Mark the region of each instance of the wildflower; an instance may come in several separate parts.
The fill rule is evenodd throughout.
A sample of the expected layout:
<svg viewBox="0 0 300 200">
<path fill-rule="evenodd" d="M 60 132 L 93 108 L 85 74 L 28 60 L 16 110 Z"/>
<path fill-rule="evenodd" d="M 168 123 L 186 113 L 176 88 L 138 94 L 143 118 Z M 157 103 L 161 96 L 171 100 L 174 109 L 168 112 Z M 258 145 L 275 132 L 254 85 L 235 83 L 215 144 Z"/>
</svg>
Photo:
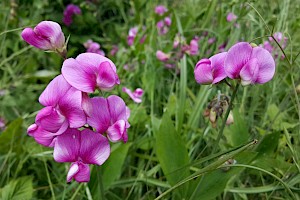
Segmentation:
<svg viewBox="0 0 300 200">
<path fill-rule="evenodd" d="M 68 172 L 67 177 L 67 182 L 69 182 L 74 178 L 78 182 L 88 182 L 90 179 L 90 171 L 89 164 L 102 165 L 106 161 L 110 154 L 110 147 L 107 138 L 100 134 L 94 132 L 88 129 L 80 131 L 76 129 L 68 129 L 65 133 L 57 137 L 56 143 L 55 143 L 53 155 L 56 162 L 70 162 L 72 163 Z"/>
<path fill-rule="evenodd" d="M 168 11 L 168 10 L 165 6 L 161 5 L 159 5 L 155 7 L 155 13 L 159 15 L 163 15 L 164 13 Z"/>
<path fill-rule="evenodd" d="M 133 101 L 137 103 L 141 103 L 142 101 L 141 96 L 142 98 L 143 92 L 144 91 L 140 88 L 138 88 L 133 92 L 129 89 L 125 87 L 124 88 L 123 86 L 122 91 L 127 93 Z"/>
<path fill-rule="evenodd" d="M 216 38 L 214 37 L 208 39 L 208 44 L 213 44 L 216 40 Z"/>
<path fill-rule="evenodd" d="M 63 15 L 64 15 L 63 19 L 63 23 L 67 26 L 70 26 L 72 24 L 73 20 L 73 15 L 77 15 L 81 14 L 81 9 L 77 6 L 73 4 L 69 4 L 64 11 Z"/>
<path fill-rule="evenodd" d="M 117 55 L 116 54 L 119 50 L 119 49 L 117 45 L 113 45 L 111 50 L 110 53 L 111 56 Z"/>
<path fill-rule="evenodd" d="M 127 134 L 127 130 L 130 126 L 128 119 L 130 114 L 129 108 L 127 108 L 124 101 L 119 97 L 115 95 L 112 95 L 107 98 L 100 97 L 96 97 L 89 99 L 85 102 L 84 108 L 87 115 L 87 123 L 94 128 L 95 128 L 96 132 L 103 134 L 106 132 L 108 137 L 112 142 L 116 142 L 122 140 L 127 143 L 128 138 Z"/>
<path fill-rule="evenodd" d="M 171 26 L 171 19 L 170 17 L 166 17 L 162 20 L 158 21 L 156 25 L 160 35 L 164 35 L 165 34 L 169 31 L 169 27 Z"/>
<path fill-rule="evenodd" d="M 36 139 L 40 143 L 46 146 L 50 145 L 55 136 L 59 135 L 65 132 L 68 127 L 73 128 L 78 128 L 82 126 L 86 123 L 86 117 L 82 107 L 82 92 L 72 87 L 67 82 L 62 75 L 59 75 L 50 82 L 39 98 L 39 102 L 45 107 L 39 111 L 36 117 L 35 124 L 31 125 L 28 129 L 28 134 Z"/>
<path fill-rule="evenodd" d="M 66 52 L 65 51 L 65 38 L 61 28 L 59 24 L 55 22 L 51 21 L 41 21 L 34 29 L 30 28 L 26 28 L 22 31 L 21 35 L 23 39 L 24 40 L 31 45 L 37 48 L 44 50 L 50 50 L 55 51 L 61 54 Z"/>
<path fill-rule="evenodd" d="M 226 57 L 227 53 L 223 52 L 215 55 L 209 58 L 210 59 L 205 58 L 198 61 L 194 70 L 195 80 L 196 78 L 197 83 L 202 84 L 215 84 L 227 77 L 227 76 L 224 69 L 224 61 Z"/>
<path fill-rule="evenodd" d="M 105 55 L 104 51 L 99 48 L 101 47 L 99 43 L 95 42 L 91 41 L 93 40 L 89 40 L 85 42 L 84 45 L 84 47 L 88 50 L 85 52 L 96 53 L 100 55 L 105 56 Z"/>
<path fill-rule="evenodd" d="M 0 117 L 0 131 L 6 130 L 5 129 L 6 127 L 4 118 Z"/>
<path fill-rule="evenodd" d="M 226 18 L 228 22 L 229 22 L 233 21 L 237 19 L 237 17 L 234 13 L 230 12 L 230 14 L 229 12 Z"/>
<path fill-rule="evenodd" d="M 172 22 L 170 17 L 165 17 L 164 20 L 165 25 L 167 26 L 171 26 L 171 24 Z"/>
<path fill-rule="evenodd" d="M 170 56 L 170 55 L 163 52 L 159 50 L 156 52 L 156 55 L 157 59 L 161 61 L 165 61 L 169 60 Z"/>
<path fill-rule="evenodd" d="M 198 40 L 199 39 L 195 38 L 190 41 L 189 50 L 189 54 L 192 55 L 197 55 L 199 53 Z"/>
<path fill-rule="evenodd" d="M 249 43 L 245 42 L 239 42 L 230 48 L 227 54 L 225 61 L 225 71 L 228 77 L 232 79 L 241 79 L 242 85 L 256 84 L 261 84 L 265 83 L 269 81 L 273 78 L 275 71 L 275 62 L 271 54 L 265 49 L 261 47 L 255 46 L 257 47 L 252 47 Z"/>
<path fill-rule="evenodd" d="M 130 29 L 128 33 L 127 42 L 129 46 L 132 46 L 134 42 L 134 40 L 136 36 L 138 31 L 138 27 L 134 27 Z"/>
<path fill-rule="evenodd" d="M 116 68 L 113 62 L 109 59 L 105 57 L 98 54 L 92 53 L 82 53 L 76 57 L 76 59 L 72 58 L 66 59 L 63 64 L 62 69 L 62 73 L 64 77 L 70 85 L 83 92 L 91 93 L 94 92 L 97 87 L 102 90 L 107 91 L 112 89 L 115 85 L 120 83 L 118 76 L 116 72 Z"/>
</svg>

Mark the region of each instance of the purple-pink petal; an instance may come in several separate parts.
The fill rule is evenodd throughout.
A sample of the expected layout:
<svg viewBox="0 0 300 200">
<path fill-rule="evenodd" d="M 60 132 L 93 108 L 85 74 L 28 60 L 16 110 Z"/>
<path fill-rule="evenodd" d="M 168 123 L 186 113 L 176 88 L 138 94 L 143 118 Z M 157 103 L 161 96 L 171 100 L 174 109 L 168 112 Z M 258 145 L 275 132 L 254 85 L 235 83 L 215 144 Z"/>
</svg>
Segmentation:
<svg viewBox="0 0 300 200">
<path fill-rule="evenodd" d="M 250 44 L 246 42 L 239 42 L 231 47 L 228 51 L 224 66 L 227 76 L 232 79 L 236 79 L 239 78 L 240 72 L 241 70 L 244 66 L 250 59 L 252 51 L 252 48 Z"/>
<path fill-rule="evenodd" d="M 211 84 L 213 81 L 213 76 L 211 66 L 211 61 L 209 59 L 203 58 L 205 59 L 202 59 L 197 63 L 195 68 L 194 71 L 194 75 L 197 83 L 202 84 Z"/>
<path fill-rule="evenodd" d="M 215 84 L 219 82 L 227 77 L 226 73 L 224 69 L 224 65 L 225 59 L 227 55 L 227 52 L 222 52 L 224 53 L 219 53 L 209 58 L 210 62 L 211 60 L 211 65 L 213 77 L 213 82 L 211 83 Z"/>
<path fill-rule="evenodd" d="M 109 62 L 105 61 L 100 64 L 97 78 L 96 83 L 97 81 L 97 86 L 101 89 L 105 91 L 107 90 L 111 90 L 114 86 L 115 85 L 120 83 L 118 76 L 114 69 Z"/>
<path fill-rule="evenodd" d="M 42 105 L 47 106 L 51 106 L 55 107 L 58 103 L 60 99 L 61 98 L 62 98 L 71 87 L 71 85 L 67 83 L 67 82 L 62 75 L 58 75 L 60 76 L 55 77 L 48 85 L 44 91 L 42 93 L 39 98 L 39 101 Z"/>
<path fill-rule="evenodd" d="M 70 182 L 73 178 L 78 182 L 89 182 L 90 178 L 90 169 L 88 164 L 85 164 L 81 162 L 76 162 L 72 163 L 68 172 L 67 177 L 67 182 Z"/>
<path fill-rule="evenodd" d="M 259 70 L 258 61 L 255 57 L 251 59 L 250 59 L 242 69 L 240 72 L 241 82 L 241 84 L 245 86 L 245 85 L 254 84 L 256 81 L 258 76 Z"/>
<path fill-rule="evenodd" d="M 106 161 L 110 154 L 110 146 L 108 141 L 107 138 L 102 135 L 98 133 L 96 133 L 88 129 L 86 129 L 81 132 L 81 139 L 79 155 L 83 162 L 87 164 L 94 164 L 101 165 Z"/>
<path fill-rule="evenodd" d="M 22 31 L 21 35 L 23 39 L 24 40 L 31 45 L 35 47 L 43 50 L 47 50 L 52 49 L 52 45 L 51 45 L 50 41 L 38 35 L 34 32 L 32 28 L 26 28 Z"/>
<path fill-rule="evenodd" d="M 107 135 L 110 141 L 115 142 L 120 141 L 123 137 L 124 133 L 126 129 L 126 122 L 123 120 L 119 120 L 116 122 L 108 128 L 107 133 Z"/>
<path fill-rule="evenodd" d="M 56 137 L 56 140 L 54 148 L 53 156 L 55 161 L 58 162 L 74 162 L 78 161 L 79 152 L 80 148 L 80 138 L 81 134 L 79 130 L 75 129 L 68 129 L 66 132 Z"/>
<path fill-rule="evenodd" d="M 29 126 L 27 130 L 28 135 L 29 135 L 35 139 L 37 143 L 38 143 L 44 146 L 49 147 L 53 147 L 55 142 L 55 139 L 56 135 L 43 129 L 43 128 L 35 124 L 33 124 Z"/>
<path fill-rule="evenodd" d="M 259 72 L 257 76 L 257 78 L 255 82 L 256 83 L 262 84 L 267 82 L 271 80 L 273 77 L 275 73 L 275 62 L 271 54 L 266 50 L 260 47 L 254 47 L 252 53 L 251 57 L 257 59 L 257 63 L 259 67 Z"/>
</svg>

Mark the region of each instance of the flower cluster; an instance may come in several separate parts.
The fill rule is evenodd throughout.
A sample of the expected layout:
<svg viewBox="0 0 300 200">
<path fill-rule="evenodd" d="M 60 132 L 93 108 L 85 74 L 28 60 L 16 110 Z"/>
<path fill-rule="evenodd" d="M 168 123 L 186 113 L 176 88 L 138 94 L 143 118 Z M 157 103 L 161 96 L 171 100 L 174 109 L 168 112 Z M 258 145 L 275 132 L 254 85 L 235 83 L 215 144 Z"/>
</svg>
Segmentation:
<svg viewBox="0 0 300 200">
<path fill-rule="evenodd" d="M 102 91 L 108 91 L 114 88 L 114 86 L 120 84 L 119 78 L 116 72 L 116 67 L 112 61 L 101 55 L 94 53 L 83 53 L 74 58 L 69 58 L 64 61 L 61 70 L 62 74 L 59 75 L 52 80 L 39 97 L 39 101 L 44 107 L 38 113 L 35 119 L 35 123 L 28 127 L 27 133 L 34 138 L 38 143 L 48 147 L 54 147 L 54 160 L 58 162 L 70 162 L 71 164 L 67 177 L 68 182 L 74 179 L 79 182 L 88 182 L 90 178 L 90 171 L 89 164 L 102 165 L 108 158 L 110 154 L 110 146 L 109 141 L 114 142 L 122 141 L 126 143 L 128 139 L 127 130 L 130 126 L 128 120 L 130 112 L 124 101 L 119 96 L 113 95 L 106 97 L 94 97 L 90 98 L 89 94 L 94 93 L 98 89 Z M 36 44 L 40 41 L 40 37 L 26 37 L 31 43 Z M 56 48 L 65 45 L 53 39 L 51 48 Z M 51 29 L 55 29 L 57 23 L 47 23 Z M 55 32 L 55 36 L 64 34 Z"/>
<path fill-rule="evenodd" d="M 261 45 L 260 46 L 264 48 L 270 52 L 270 53 L 274 55 L 275 58 L 278 58 L 280 54 L 280 49 L 272 37 L 270 37 L 269 36 L 268 41 L 263 41 L 265 42 Z M 275 32 L 273 35 L 273 36 L 280 45 L 281 45 L 282 49 L 285 49 L 287 45 L 287 42 L 288 38 L 283 36 L 284 35 L 280 32 Z M 283 56 L 282 54 L 281 59 L 284 59 L 284 55 Z"/>
<path fill-rule="evenodd" d="M 70 26 L 72 24 L 73 20 L 73 15 L 77 15 L 81 14 L 81 9 L 77 6 L 73 4 L 69 4 L 64 11 L 63 15 L 64 15 L 63 19 L 63 23 L 67 26 Z"/>
<path fill-rule="evenodd" d="M 100 44 L 91 40 L 88 40 L 83 44 L 84 46 L 87 50 L 86 52 L 96 53 L 101 55 L 104 56 L 105 56 L 105 52 L 99 48 L 101 47 Z"/>
<path fill-rule="evenodd" d="M 200 60 L 196 65 L 194 72 L 195 77 L 196 81 L 200 84 L 215 84 L 221 81 L 227 77 L 231 79 L 237 79 L 241 80 L 241 85 L 257 84 L 261 84 L 265 83 L 269 81 L 273 78 L 275 71 L 275 62 L 271 54 L 265 49 L 256 45 L 252 45 L 246 42 L 239 42 L 231 47 L 227 52 L 220 53 L 213 56 L 208 59 L 206 58 Z"/>
</svg>

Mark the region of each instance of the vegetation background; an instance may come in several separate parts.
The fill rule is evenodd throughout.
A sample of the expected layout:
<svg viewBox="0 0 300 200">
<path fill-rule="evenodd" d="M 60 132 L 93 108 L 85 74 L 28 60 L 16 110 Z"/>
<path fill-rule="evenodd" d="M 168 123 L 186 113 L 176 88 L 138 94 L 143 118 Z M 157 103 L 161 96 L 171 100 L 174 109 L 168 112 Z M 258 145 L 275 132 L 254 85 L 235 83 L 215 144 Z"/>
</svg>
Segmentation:
<svg viewBox="0 0 300 200">
<path fill-rule="evenodd" d="M 299 147 L 300 139 L 300 105 L 299 101 L 300 85 L 300 68 L 298 56 L 300 49 L 299 20 L 300 0 L 278 0 L 255 1 L 233 0 L 195 0 L 153 1 L 141 0 L 131 1 L 119 0 L 67 1 L 1 0 L 0 5 L 0 118 L 6 122 L 0 133 L 0 200 L 37 199 L 154 199 L 160 196 L 165 199 L 299 199 L 300 185 Z M 52 149 L 43 147 L 26 134 L 27 127 L 34 122 L 34 117 L 41 106 L 38 102 L 38 97 L 50 81 L 59 74 L 63 60 L 56 54 L 44 52 L 31 47 L 21 39 L 20 34 L 25 27 L 34 26 L 42 20 L 56 21 L 60 24 L 66 36 L 70 35 L 68 46 L 68 57 L 75 57 L 86 50 L 82 44 L 89 39 L 98 42 L 111 60 L 116 64 L 121 83 L 114 92 L 124 99 L 131 110 L 129 140 L 127 144 L 119 143 L 113 145 L 111 155 L 107 162 L 100 167 L 93 166 L 90 183 L 66 182 L 66 175 L 69 165 L 53 162 Z M 287 46 L 284 50 L 285 58 L 281 58 L 283 52 L 277 47 L 279 55 L 276 59 L 276 73 L 273 80 L 263 85 L 240 87 L 233 103 L 234 124 L 225 127 L 223 136 L 218 140 L 222 119 L 218 120 L 217 127 L 213 127 L 207 118 L 203 117 L 203 112 L 209 103 L 219 92 L 231 96 L 233 91 L 224 83 L 214 86 L 198 85 L 194 78 L 193 69 L 198 60 L 216 54 L 221 44 L 226 43 L 226 50 L 239 41 L 246 41 L 261 44 L 275 32 L 281 32 L 288 38 Z M 155 56 L 157 50 L 168 52 L 172 50 L 173 42 L 178 32 L 189 41 L 195 36 L 208 35 L 199 40 L 199 54 L 194 56 L 186 54 L 176 63 L 178 71 L 167 69 Z M 164 35 L 159 35 L 155 24 L 162 18 L 154 13 L 154 7 L 161 4 L 168 8 L 167 15 L 171 17 L 172 22 L 169 32 Z M 73 24 L 68 27 L 62 23 L 63 11 L 70 2 L 81 7 L 82 15 L 75 15 Z M 132 89 L 139 88 L 144 89 L 143 103 L 135 104 L 121 89 L 125 86 Z M 127 34 L 130 28 L 138 25 L 140 30 L 133 46 L 127 45 Z M 235 22 L 226 22 L 226 15 L 231 11 L 238 17 Z M 114 56 L 108 55 L 113 46 L 118 44 L 119 52 Z M 237 163 L 225 168 L 223 163 L 231 157 Z M 147 34 L 146 41 L 142 45 L 138 39 Z M 209 45 L 208 38 L 215 38 L 215 42 Z M 254 139 L 258 140 L 258 144 L 253 144 Z M 129 66 L 129 70 L 124 69 L 125 65 Z M 184 183 L 180 186 L 175 184 Z"/>
</svg>

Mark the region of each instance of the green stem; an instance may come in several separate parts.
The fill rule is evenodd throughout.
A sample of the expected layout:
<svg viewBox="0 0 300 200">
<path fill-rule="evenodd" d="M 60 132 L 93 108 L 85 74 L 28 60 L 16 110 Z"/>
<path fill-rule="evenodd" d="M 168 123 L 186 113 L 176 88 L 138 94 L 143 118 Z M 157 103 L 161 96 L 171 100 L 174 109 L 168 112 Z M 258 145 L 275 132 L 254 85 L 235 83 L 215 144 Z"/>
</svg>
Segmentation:
<svg viewBox="0 0 300 200">
<path fill-rule="evenodd" d="M 222 124 L 217 137 L 216 144 L 217 144 L 214 149 L 213 152 L 214 153 L 217 149 L 217 147 L 221 138 L 223 135 L 224 130 L 226 125 L 226 122 L 230 112 L 231 109 L 232 111 L 233 103 L 233 102 L 235 98 L 240 84 L 238 82 L 235 87 L 232 95 L 231 98 L 229 105 L 226 111 L 225 115 L 223 119 Z"/>
<path fill-rule="evenodd" d="M 98 182 L 99 188 L 99 196 L 101 200 L 102 200 L 106 199 L 104 197 L 104 191 L 102 179 L 102 169 L 100 165 L 97 169 Z"/>
</svg>

